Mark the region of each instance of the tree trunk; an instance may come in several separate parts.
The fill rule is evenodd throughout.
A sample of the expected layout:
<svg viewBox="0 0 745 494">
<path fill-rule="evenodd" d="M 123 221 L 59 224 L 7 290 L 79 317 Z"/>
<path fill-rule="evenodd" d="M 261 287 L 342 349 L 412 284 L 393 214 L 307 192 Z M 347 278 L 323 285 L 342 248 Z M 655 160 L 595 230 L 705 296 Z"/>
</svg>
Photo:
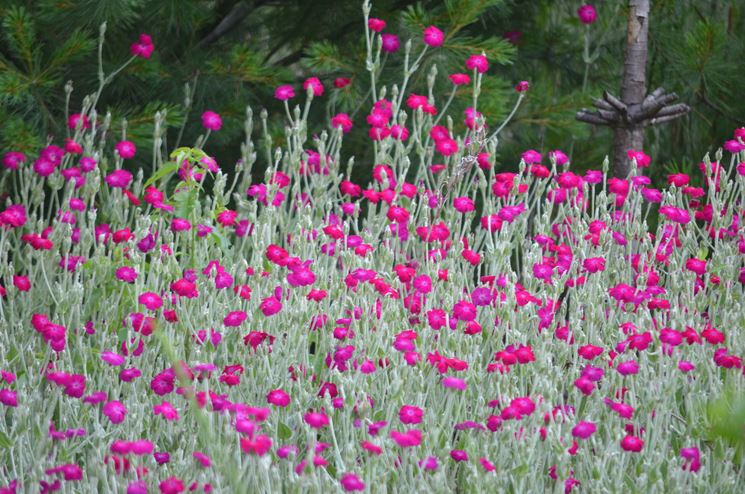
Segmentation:
<svg viewBox="0 0 745 494">
<path fill-rule="evenodd" d="M 621 100 L 628 107 L 642 104 L 646 94 L 646 66 L 648 50 L 648 28 L 650 0 L 630 0 L 625 58 L 623 78 L 621 89 Z M 615 135 L 613 158 L 614 176 L 626 179 L 630 171 L 631 165 L 626 152 L 630 149 L 643 150 L 644 132 L 643 123 L 616 126 Z"/>
</svg>

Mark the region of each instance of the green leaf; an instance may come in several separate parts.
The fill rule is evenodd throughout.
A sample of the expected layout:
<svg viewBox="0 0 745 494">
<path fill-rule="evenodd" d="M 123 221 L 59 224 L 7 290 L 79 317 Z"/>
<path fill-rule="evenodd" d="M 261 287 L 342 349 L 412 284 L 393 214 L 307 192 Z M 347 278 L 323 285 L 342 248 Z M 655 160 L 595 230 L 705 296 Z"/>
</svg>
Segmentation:
<svg viewBox="0 0 745 494">
<path fill-rule="evenodd" d="M 143 187 L 146 188 L 164 177 L 169 174 L 177 171 L 179 166 L 178 162 L 169 162 L 164 165 L 158 170 L 145 182 Z M 171 156 L 173 157 L 173 152 Z"/>
<path fill-rule="evenodd" d="M 280 422 L 278 426 L 278 436 L 280 440 L 285 441 L 289 440 L 291 438 L 292 434 L 292 430 L 285 424 L 281 422 Z"/>
<path fill-rule="evenodd" d="M 13 442 L 4 432 L 0 431 L 0 448 L 5 449 L 9 449 L 13 446 Z"/>
<path fill-rule="evenodd" d="M 23 7 L 15 6 L 9 9 L 5 14 L 3 25 L 8 43 L 9 48 L 13 49 L 29 70 L 33 67 L 39 48 L 36 42 L 36 29 L 31 17 Z"/>
</svg>

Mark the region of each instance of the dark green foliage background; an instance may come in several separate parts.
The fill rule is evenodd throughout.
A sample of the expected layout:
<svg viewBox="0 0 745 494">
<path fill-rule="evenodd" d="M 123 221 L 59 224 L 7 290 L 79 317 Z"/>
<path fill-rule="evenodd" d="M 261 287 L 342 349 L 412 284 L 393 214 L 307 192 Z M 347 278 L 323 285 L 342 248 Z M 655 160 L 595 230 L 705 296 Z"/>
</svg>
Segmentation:
<svg viewBox="0 0 745 494">
<path fill-rule="evenodd" d="M 326 84 L 326 94 L 315 104 L 311 129 L 326 129 L 330 112 L 345 111 L 355 116 L 355 129 L 345 142 L 345 154 L 356 156 L 355 179 L 366 180 L 373 165 L 365 120 L 372 100 L 360 103 L 368 93 L 369 78 L 364 69 L 364 41 L 360 0 L 210 0 L 0 0 L 2 31 L 0 46 L 0 152 L 17 149 L 31 154 L 51 139 L 59 145 L 65 136 L 64 85 L 70 79 L 74 84 L 70 110 L 79 110 L 83 97 L 97 88 L 97 38 L 100 23 L 108 23 L 103 60 L 108 73 L 129 58 L 129 46 L 142 31 L 151 34 L 156 48 L 151 60 L 136 60 L 106 89 L 98 109 L 112 112 L 117 126 L 126 117 L 128 137 L 136 141 L 141 152 L 135 166 L 149 166 L 153 112 L 166 108 L 170 143 L 175 143 L 179 127 L 187 120 L 183 143 L 192 143 L 201 130 L 199 115 L 210 108 L 223 116 L 224 129 L 212 136 L 207 150 L 228 171 L 238 157 L 246 105 L 269 109 L 275 146 L 283 137 L 282 108 L 272 97 L 277 84 L 293 83 L 299 95 L 303 79 L 316 75 Z M 571 155 L 575 169 L 597 168 L 612 146 L 612 131 L 590 127 L 574 120 L 575 113 L 606 89 L 617 94 L 622 70 L 625 29 L 625 1 L 597 1 L 598 21 L 588 28 L 577 20 L 578 1 L 456 0 L 376 0 L 371 14 L 389 22 L 386 31 L 414 41 L 414 53 L 421 48 L 421 29 L 434 23 L 447 35 L 445 46 L 429 52 L 410 90 L 426 95 L 426 76 L 432 63 L 438 66 L 438 106 L 442 106 L 450 87 L 446 74 L 465 71 L 464 62 L 468 55 L 485 51 L 491 64 L 479 107 L 493 126 L 504 117 L 515 101 L 514 84 L 527 79 L 532 85 L 528 98 L 504 134 L 496 161 L 502 167 L 514 169 L 520 153 L 529 147 L 543 152 L 559 148 Z M 704 153 L 715 151 L 745 119 L 745 99 L 741 95 L 745 79 L 745 5 L 739 0 L 656 0 L 651 14 L 648 88 L 660 85 L 677 92 L 692 108 L 690 116 L 647 131 L 645 150 L 654 157 L 652 174 L 658 178 L 671 171 L 693 172 Z M 233 29 L 209 44 L 205 40 L 239 3 L 247 14 Z M 390 85 L 401 80 L 403 50 L 388 57 L 382 83 Z M 585 30 L 591 35 L 590 53 L 595 56 L 583 89 L 585 66 L 582 58 Z M 451 113 L 459 126 L 461 111 L 470 104 L 469 90 L 462 90 Z M 192 109 L 184 107 L 184 84 L 197 82 Z M 331 88 L 334 77 L 351 77 L 353 85 L 341 91 Z M 523 33 L 515 45 L 505 41 L 503 34 L 512 31 Z M 263 162 L 254 169 L 260 178 Z"/>
</svg>

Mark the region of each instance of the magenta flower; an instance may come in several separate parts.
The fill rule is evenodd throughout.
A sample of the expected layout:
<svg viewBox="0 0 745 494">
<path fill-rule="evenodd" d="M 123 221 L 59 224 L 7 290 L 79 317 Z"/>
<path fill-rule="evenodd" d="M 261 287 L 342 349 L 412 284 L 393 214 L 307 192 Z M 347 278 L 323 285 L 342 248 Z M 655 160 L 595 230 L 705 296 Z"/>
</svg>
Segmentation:
<svg viewBox="0 0 745 494">
<path fill-rule="evenodd" d="M 125 357 L 114 352 L 109 351 L 105 351 L 101 353 L 101 360 L 102 360 L 112 366 L 121 366 L 126 361 Z"/>
<path fill-rule="evenodd" d="M 468 456 L 467 451 L 454 449 L 455 450 L 451 450 L 450 455 L 453 460 L 457 462 L 468 461 Z"/>
<path fill-rule="evenodd" d="M 130 46 L 130 52 L 133 56 L 142 58 L 147 59 L 151 56 L 154 50 L 154 46 L 152 42 L 151 36 L 146 34 L 141 34 L 138 39 L 138 41 Z"/>
<path fill-rule="evenodd" d="M 696 447 L 689 447 L 687 448 L 681 448 L 680 455 L 685 461 L 682 469 L 687 470 L 691 472 L 697 472 L 701 466 L 699 449 Z"/>
<path fill-rule="evenodd" d="M 357 475 L 353 473 L 346 473 L 341 476 L 340 483 L 343 489 L 348 492 L 358 491 L 362 491 L 365 489 L 365 485 Z"/>
<path fill-rule="evenodd" d="M 401 448 L 415 447 L 420 445 L 422 440 L 422 431 L 417 429 L 412 429 L 402 433 L 394 430 L 390 431 L 390 436 L 398 446 L 403 447 Z"/>
<path fill-rule="evenodd" d="M 319 97 L 323 95 L 324 91 L 324 87 L 321 81 L 316 77 L 310 77 L 304 81 L 303 85 L 303 89 L 307 92 L 310 87 L 314 97 Z"/>
<path fill-rule="evenodd" d="M 134 157 L 136 153 L 136 147 L 134 143 L 130 141 L 125 140 L 119 142 L 115 145 L 115 149 L 118 155 L 123 159 L 130 159 Z"/>
<path fill-rule="evenodd" d="M 579 7 L 577 11 L 577 15 L 582 23 L 588 25 L 594 23 L 596 20 L 597 15 L 594 6 L 586 4 Z"/>
<path fill-rule="evenodd" d="M 146 292 L 141 294 L 138 298 L 138 302 L 145 307 L 150 310 L 157 310 L 162 307 L 163 301 L 160 296 L 153 292 Z"/>
<path fill-rule="evenodd" d="M 219 114 L 209 110 L 204 112 L 201 116 L 202 125 L 206 129 L 213 131 L 220 131 L 222 124 L 222 120 Z"/>
<path fill-rule="evenodd" d="M 450 75 L 449 74 L 449 78 L 453 84 L 457 86 L 464 85 L 468 85 L 470 82 L 470 77 L 468 74 L 460 73 L 455 73 Z"/>
<path fill-rule="evenodd" d="M 572 436 L 579 439 L 587 439 L 596 432 L 596 426 L 593 422 L 579 421 L 572 429 Z"/>
<path fill-rule="evenodd" d="M 108 417 L 110 421 L 114 424 L 118 424 L 124 421 L 127 413 L 127 409 L 121 402 L 115 400 L 107 402 L 102 409 L 102 413 Z"/>
<path fill-rule="evenodd" d="M 515 87 L 516 92 L 520 93 L 524 93 L 528 91 L 530 86 L 528 81 L 523 80 L 518 83 Z"/>
<path fill-rule="evenodd" d="M 389 53 L 393 53 L 399 50 L 400 46 L 400 42 L 399 37 L 393 34 L 387 33 L 381 35 L 381 45 L 383 51 Z"/>
<path fill-rule="evenodd" d="M 162 403 L 153 406 L 153 415 L 161 415 L 165 420 L 172 421 L 178 421 L 180 418 L 178 411 L 174 408 L 172 404 L 167 401 L 163 401 Z"/>
<path fill-rule="evenodd" d="M 462 391 L 467 388 L 467 384 L 464 380 L 454 377 L 445 377 L 442 381 L 442 385 L 447 388 L 454 389 Z"/>
<path fill-rule="evenodd" d="M 128 266 L 123 266 L 116 269 L 115 274 L 116 278 L 124 282 L 129 283 L 133 283 L 137 279 L 138 275 L 137 271 L 133 268 Z"/>
<path fill-rule="evenodd" d="M 417 424 L 422 421 L 423 411 L 421 408 L 415 406 L 405 405 L 400 408 L 399 413 L 399 418 L 402 423 L 407 425 L 412 424 Z"/>
<path fill-rule="evenodd" d="M 376 18 L 369 18 L 368 21 L 368 27 L 371 31 L 376 32 L 380 32 L 384 30 L 386 26 L 386 22 L 383 20 Z"/>
<path fill-rule="evenodd" d="M 269 317 L 276 314 L 281 311 L 283 306 L 281 302 L 276 298 L 271 296 L 263 299 L 260 304 L 260 309 L 264 315 L 264 316 Z"/>
<path fill-rule="evenodd" d="M 321 429 L 329 424 L 329 419 L 324 412 L 309 412 L 304 415 L 304 421 L 311 427 L 315 429 Z"/>
<path fill-rule="evenodd" d="M 471 55 L 466 61 L 466 68 L 470 70 L 475 70 L 482 74 L 489 70 L 489 66 L 488 61 L 484 55 Z"/>
<path fill-rule="evenodd" d="M 291 399 L 289 394 L 284 391 L 280 389 L 276 389 L 271 391 L 267 395 L 267 402 L 275 406 L 281 407 L 285 407 L 289 406 Z"/>
<path fill-rule="evenodd" d="M 6 169 L 13 170 L 17 170 L 21 163 L 26 163 L 26 158 L 23 153 L 11 151 L 4 154 L 2 160 L 3 165 Z"/>
<path fill-rule="evenodd" d="M 108 185 L 113 188 L 127 188 L 131 182 L 133 178 L 132 174 L 128 170 L 119 169 L 112 172 L 105 177 L 105 180 Z"/>
<path fill-rule="evenodd" d="M 633 452 L 640 452 L 644 445 L 644 441 L 638 437 L 631 435 L 627 435 L 622 439 L 620 443 L 621 447 L 624 451 Z"/>
<path fill-rule="evenodd" d="M 430 26 L 425 28 L 423 32 L 423 39 L 424 43 L 431 47 L 437 47 L 441 46 L 444 42 L 444 34 L 441 30 L 434 26 Z"/>
<path fill-rule="evenodd" d="M 4 389 L 0 389 L 0 403 L 8 407 L 18 407 L 17 392 L 12 390 L 3 388 Z"/>
<path fill-rule="evenodd" d="M 335 129 L 337 128 L 341 128 L 343 133 L 349 133 L 353 127 L 353 123 L 349 115 L 345 113 L 340 113 L 331 118 L 331 127 Z"/>
<path fill-rule="evenodd" d="M 281 85 L 275 89 L 274 97 L 281 101 L 286 101 L 296 96 L 295 95 L 294 88 L 290 85 Z"/>
</svg>

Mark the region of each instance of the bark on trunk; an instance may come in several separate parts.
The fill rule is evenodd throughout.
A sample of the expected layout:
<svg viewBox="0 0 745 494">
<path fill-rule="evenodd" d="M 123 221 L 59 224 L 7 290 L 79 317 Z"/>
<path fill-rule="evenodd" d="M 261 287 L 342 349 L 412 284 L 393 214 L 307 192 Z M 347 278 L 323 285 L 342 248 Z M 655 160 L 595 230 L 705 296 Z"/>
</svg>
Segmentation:
<svg viewBox="0 0 745 494">
<path fill-rule="evenodd" d="M 630 0 L 626 48 L 623 78 L 621 89 L 621 100 L 628 107 L 642 104 L 646 94 L 646 68 L 648 48 L 648 31 L 650 0 Z M 613 162 L 614 176 L 622 178 L 627 178 L 631 167 L 627 155 L 629 149 L 643 150 L 644 131 L 643 123 L 626 126 L 619 125 L 615 130 Z"/>
</svg>

